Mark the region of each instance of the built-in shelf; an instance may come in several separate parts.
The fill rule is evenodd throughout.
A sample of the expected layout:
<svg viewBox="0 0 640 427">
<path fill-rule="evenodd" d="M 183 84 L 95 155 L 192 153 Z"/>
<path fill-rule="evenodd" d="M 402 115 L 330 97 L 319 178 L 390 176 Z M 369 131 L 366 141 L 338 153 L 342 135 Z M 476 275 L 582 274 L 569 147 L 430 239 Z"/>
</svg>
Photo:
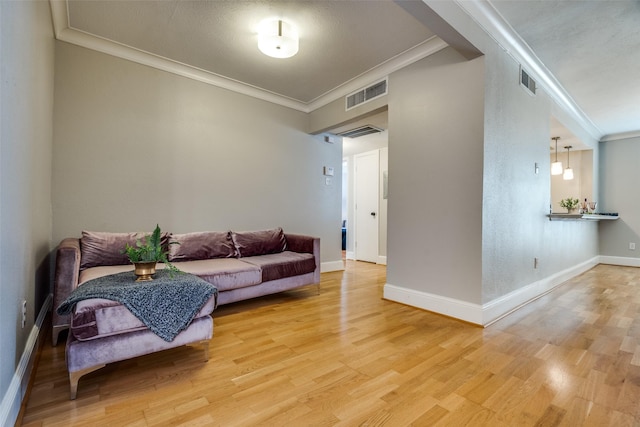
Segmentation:
<svg viewBox="0 0 640 427">
<path fill-rule="evenodd" d="M 593 221 L 608 220 L 615 220 L 619 219 L 619 215 L 615 214 L 568 214 L 556 213 L 552 213 L 547 215 L 550 221 L 565 220 L 589 220 Z"/>
</svg>

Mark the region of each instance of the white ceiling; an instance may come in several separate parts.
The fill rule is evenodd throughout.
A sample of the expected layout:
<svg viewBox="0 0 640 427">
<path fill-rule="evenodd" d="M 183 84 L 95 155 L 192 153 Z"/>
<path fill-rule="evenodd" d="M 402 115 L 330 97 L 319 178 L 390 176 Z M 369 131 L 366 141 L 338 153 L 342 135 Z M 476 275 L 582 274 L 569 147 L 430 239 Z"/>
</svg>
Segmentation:
<svg viewBox="0 0 640 427">
<path fill-rule="evenodd" d="M 184 66 L 196 78 L 204 80 L 203 74 L 219 77 L 230 84 L 238 84 L 289 100 L 297 105 L 311 106 L 323 97 L 348 90 L 349 84 L 386 71 L 420 58 L 443 47 L 445 43 L 406 11 L 409 2 L 425 7 L 420 1 L 362 0 L 235 1 L 149 0 L 144 1 L 80 0 L 52 1 L 52 10 L 58 38 L 129 58 L 146 51 L 148 59 L 139 62 L 155 65 L 162 61 Z M 478 3 L 498 11 L 551 72 L 602 136 L 640 131 L 640 79 L 636 76 L 640 66 L 640 0 L 592 1 L 542 0 L 493 0 Z M 284 17 L 298 25 L 300 36 L 300 52 L 290 59 L 275 59 L 264 56 L 257 49 L 256 27 L 261 20 L 274 16 Z M 60 4 L 68 6 L 61 11 Z M 462 6 L 469 3 L 457 1 Z"/>
</svg>

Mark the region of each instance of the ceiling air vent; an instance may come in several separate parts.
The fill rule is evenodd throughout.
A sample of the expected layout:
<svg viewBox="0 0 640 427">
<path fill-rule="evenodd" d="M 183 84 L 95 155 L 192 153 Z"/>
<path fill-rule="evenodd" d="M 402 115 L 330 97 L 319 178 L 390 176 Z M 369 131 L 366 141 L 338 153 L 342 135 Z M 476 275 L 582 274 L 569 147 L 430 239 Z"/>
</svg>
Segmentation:
<svg viewBox="0 0 640 427">
<path fill-rule="evenodd" d="M 388 81 L 386 77 L 385 79 L 365 88 L 361 89 L 356 92 L 346 96 L 346 109 L 347 111 L 355 107 L 372 100 L 380 96 L 387 94 L 387 83 Z"/>
<path fill-rule="evenodd" d="M 343 137 L 354 138 L 360 137 L 362 136 L 382 132 L 382 129 L 376 127 L 371 125 L 366 125 L 336 134 Z"/>
<path fill-rule="evenodd" d="M 521 86 L 527 90 L 531 95 L 535 95 L 536 93 L 536 83 L 534 79 L 521 67 L 520 68 L 520 82 Z"/>
</svg>

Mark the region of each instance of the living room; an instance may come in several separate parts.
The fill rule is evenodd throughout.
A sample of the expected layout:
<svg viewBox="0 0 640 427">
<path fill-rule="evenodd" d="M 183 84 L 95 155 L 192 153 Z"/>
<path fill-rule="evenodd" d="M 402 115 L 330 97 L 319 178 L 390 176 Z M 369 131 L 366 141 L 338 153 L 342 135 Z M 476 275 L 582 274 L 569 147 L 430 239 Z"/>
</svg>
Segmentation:
<svg viewBox="0 0 640 427">
<path fill-rule="evenodd" d="M 49 2 L 1 2 L 2 38 L 1 272 L 3 277 L 0 315 L 5 326 L 0 332 L 0 385 L 4 419 L 15 419 L 28 382 L 30 362 L 46 312 L 51 286 L 51 254 L 60 240 L 86 229 L 105 231 L 151 230 L 156 223 L 175 232 L 282 227 L 287 231 L 316 235 L 322 240 L 322 270 L 328 272 L 343 268 L 340 243 L 341 197 L 340 172 L 329 186 L 322 174 L 323 166 L 342 167 L 341 142 L 326 143 L 322 132 L 353 117 L 332 114 L 342 99 L 307 113 L 55 39 Z M 640 205 L 633 195 L 640 181 L 637 166 L 640 137 L 636 134 L 598 138 L 545 90 L 531 98 L 518 84 L 519 63 L 463 13 L 432 3 L 432 7 L 476 45 L 483 55 L 470 60 L 449 46 L 390 74 L 388 95 L 367 105 L 361 116 L 385 106 L 389 113 L 389 216 L 385 297 L 483 325 L 600 262 L 639 266 L 638 256 L 626 246 L 638 239 Z M 549 175 L 533 171 L 537 162 L 542 172 L 548 169 L 551 116 L 556 118 L 594 150 L 595 192 L 602 210 L 620 212 L 621 220 L 608 222 L 553 222 L 548 220 Z M 26 322 L 21 325 L 21 303 L 26 300 Z"/>
</svg>

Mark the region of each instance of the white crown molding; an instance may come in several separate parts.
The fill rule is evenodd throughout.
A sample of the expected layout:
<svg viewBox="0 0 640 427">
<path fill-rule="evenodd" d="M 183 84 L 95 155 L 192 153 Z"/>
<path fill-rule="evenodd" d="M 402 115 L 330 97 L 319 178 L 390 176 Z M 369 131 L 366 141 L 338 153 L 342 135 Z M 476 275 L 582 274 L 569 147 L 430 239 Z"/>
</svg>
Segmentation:
<svg viewBox="0 0 640 427">
<path fill-rule="evenodd" d="M 259 99 L 303 112 L 308 113 L 365 86 L 375 80 L 386 76 L 390 73 L 427 56 L 437 52 L 448 45 L 438 37 L 433 37 L 360 75 L 308 103 L 289 98 L 266 90 L 195 67 L 156 55 L 69 27 L 68 6 L 67 0 L 50 0 L 55 37 L 59 40 L 168 72 Z"/>
<path fill-rule="evenodd" d="M 501 47 L 527 70 L 559 105 L 564 109 L 596 140 L 600 140 L 603 133 L 582 110 L 551 72 L 528 45 L 495 8 L 489 0 L 454 0 L 457 5 L 468 15 Z"/>
<path fill-rule="evenodd" d="M 313 111 L 334 101 L 357 91 L 365 87 L 371 83 L 384 78 L 392 73 L 439 51 L 447 47 L 449 45 L 438 37 L 434 36 L 375 67 L 348 81 L 315 99 L 308 104 L 308 112 Z"/>
<path fill-rule="evenodd" d="M 636 130 L 638 131 L 633 131 L 606 135 L 600 139 L 601 142 L 614 141 L 635 138 L 640 138 L 640 130 Z"/>
</svg>

